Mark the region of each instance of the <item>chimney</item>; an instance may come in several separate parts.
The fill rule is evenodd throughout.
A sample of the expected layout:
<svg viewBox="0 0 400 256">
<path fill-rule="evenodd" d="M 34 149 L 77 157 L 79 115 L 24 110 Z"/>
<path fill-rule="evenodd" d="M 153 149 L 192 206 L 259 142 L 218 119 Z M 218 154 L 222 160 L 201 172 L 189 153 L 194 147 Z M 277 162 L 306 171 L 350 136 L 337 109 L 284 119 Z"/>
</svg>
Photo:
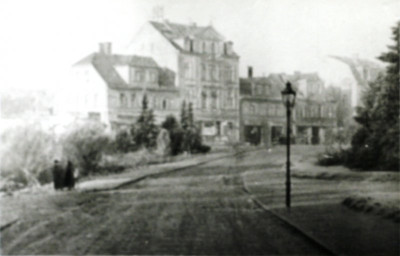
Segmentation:
<svg viewBox="0 0 400 256">
<path fill-rule="evenodd" d="M 248 77 L 249 79 L 253 78 L 253 67 L 252 66 L 248 66 Z"/>
<path fill-rule="evenodd" d="M 102 54 L 106 55 L 110 55 L 112 54 L 111 47 L 111 42 L 104 42 L 99 44 L 99 53 Z"/>
</svg>

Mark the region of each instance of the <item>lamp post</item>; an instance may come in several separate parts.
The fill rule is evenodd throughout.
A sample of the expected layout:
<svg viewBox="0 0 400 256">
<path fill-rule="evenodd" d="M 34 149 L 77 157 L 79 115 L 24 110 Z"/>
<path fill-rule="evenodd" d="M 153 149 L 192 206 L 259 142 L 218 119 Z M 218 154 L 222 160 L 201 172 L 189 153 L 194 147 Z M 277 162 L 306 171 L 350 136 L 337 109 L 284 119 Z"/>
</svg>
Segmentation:
<svg viewBox="0 0 400 256">
<path fill-rule="evenodd" d="M 286 140 L 287 152 L 286 173 L 286 207 L 290 210 L 291 198 L 290 194 L 291 192 L 290 169 L 290 128 L 291 114 L 291 110 L 294 106 L 295 105 L 296 93 L 292 88 L 290 82 L 287 82 L 285 88 L 282 92 L 281 91 L 283 104 L 285 105 L 287 112 L 287 119 Z"/>
</svg>

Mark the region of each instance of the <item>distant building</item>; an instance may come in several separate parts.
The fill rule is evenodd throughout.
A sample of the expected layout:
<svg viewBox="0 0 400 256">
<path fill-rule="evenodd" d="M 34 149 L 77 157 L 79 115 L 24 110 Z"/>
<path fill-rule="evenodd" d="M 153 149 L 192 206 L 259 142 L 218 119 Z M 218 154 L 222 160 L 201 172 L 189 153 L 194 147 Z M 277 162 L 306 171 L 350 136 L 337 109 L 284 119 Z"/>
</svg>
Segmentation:
<svg viewBox="0 0 400 256">
<path fill-rule="evenodd" d="M 151 21 L 145 24 L 129 46 L 129 53 L 135 53 L 153 58 L 158 64 L 171 70 L 176 73 L 176 88 L 180 93 L 179 105 L 183 100 L 193 103 L 195 118 L 201 128 L 204 138 L 209 141 L 222 142 L 231 138 L 238 139 L 239 133 L 239 114 L 238 110 L 239 86 L 238 69 L 239 57 L 233 49 L 233 43 L 226 40 L 213 26 L 198 26 L 194 23 L 189 25 L 177 24 L 165 20 L 161 22 Z"/>
<path fill-rule="evenodd" d="M 286 110 L 282 102 L 281 93 L 285 85 L 285 81 L 290 81 L 297 92 L 296 103 L 293 113 L 292 129 L 292 133 L 297 143 L 314 144 L 324 143 L 326 131 L 336 126 L 336 119 L 335 115 L 336 105 L 334 102 L 328 101 L 325 95 L 323 81 L 319 78 L 317 74 L 302 74 L 298 72 L 290 76 L 283 74 L 278 75 L 272 74 L 267 77 L 252 77 L 252 68 L 250 67 L 248 73 L 248 78 L 240 78 L 240 137 L 241 141 L 256 144 L 262 143 L 268 145 L 278 143 L 283 140 L 286 135 L 284 128 L 286 127 Z"/>
<path fill-rule="evenodd" d="M 369 60 L 363 59 L 356 57 L 352 58 L 340 56 L 329 56 L 347 65 L 353 75 L 354 81 L 344 81 L 344 85 L 346 85 L 351 91 L 351 104 L 353 108 L 353 114 L 355 114 L 355 107 L 360 106 L 361 104 L 361 97 L 363 93 L 368 87 L 368 83 L 373 81 L 377 79 L 379 75 L 383 73 L 384 69 L 377 63 Z"/>
</svg>

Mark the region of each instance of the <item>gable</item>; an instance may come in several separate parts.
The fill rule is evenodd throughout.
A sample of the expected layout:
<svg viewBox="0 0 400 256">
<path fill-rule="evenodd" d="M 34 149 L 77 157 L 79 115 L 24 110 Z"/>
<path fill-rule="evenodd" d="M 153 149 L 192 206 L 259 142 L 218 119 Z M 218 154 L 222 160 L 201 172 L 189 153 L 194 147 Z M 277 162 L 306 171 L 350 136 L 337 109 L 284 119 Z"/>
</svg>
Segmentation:
<svg viewBox="0 0 400 256">
<path fill-rule="evenodd" d="M 195 37 L 201 39 L 206 40 L 210 40 L 223 41 L 224 39 L 224 37 L 220 34 L 212 27 L 207 27 L 200 32 L 195 35 Z"/>
</svg>

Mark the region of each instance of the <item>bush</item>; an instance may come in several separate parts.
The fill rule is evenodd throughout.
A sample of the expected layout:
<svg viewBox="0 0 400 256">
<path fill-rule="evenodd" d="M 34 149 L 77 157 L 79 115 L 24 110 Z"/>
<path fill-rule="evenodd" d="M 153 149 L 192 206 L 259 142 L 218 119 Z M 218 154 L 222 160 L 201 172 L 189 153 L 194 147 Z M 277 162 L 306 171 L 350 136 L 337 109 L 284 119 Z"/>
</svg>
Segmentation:
<svg viewBox="0 0 400 256">
<path fill-rule="evenodd" d="M 110 144 L 110 136 L 106 134 L 104 126 L 101 124 L 93 122 L 89 122 L 77 126 L 65 135 L 62 141 L 63 143 L 63 152 L 66 159 L 69 159 L 76 163 L 80 170 L 80 174 L 84 176 L 98 171 L 98 165 L 104 152 L 106 151 Z"/>
<path fill-rule="evenodd" d="M 57 153 L 55 139 L 53 135 L 45 132 L 37 125 L 27 125 L 4 131 L 2 134 L 1 153 L 1 177 L 14 183 L 26 185 L 37 185 L 49 182 L 49 178 L 44 175 L 40 174 L 50 168 Z"/>
<path fill-rule="evenodd" d="M 129 168 L 133 168 L 139 166 L 149 164 L 157 161 L 157 156 L 152 153 L 146 148 L 143 148 L 135 152 L 131 152 L 122 154 L 104 155 L 103 156 L 99 164 L 99 173 L 103 174 L 108 173 L 119 173 Z"/>
</svg>

